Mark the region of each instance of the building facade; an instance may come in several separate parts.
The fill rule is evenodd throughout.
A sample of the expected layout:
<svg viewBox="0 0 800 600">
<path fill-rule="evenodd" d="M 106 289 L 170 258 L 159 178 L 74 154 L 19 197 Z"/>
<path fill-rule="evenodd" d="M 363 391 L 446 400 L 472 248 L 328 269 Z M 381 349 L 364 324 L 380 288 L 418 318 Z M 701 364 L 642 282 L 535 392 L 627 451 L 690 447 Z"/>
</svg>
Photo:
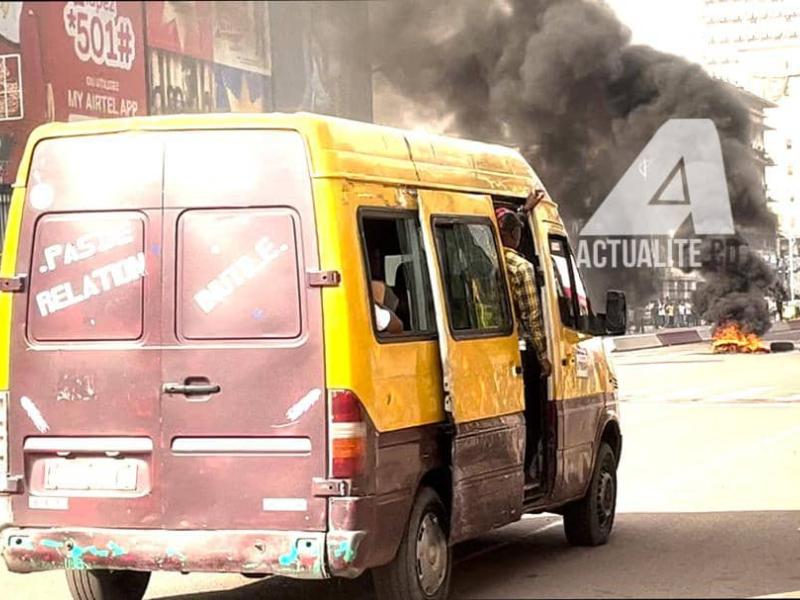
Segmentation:
<svg viewBox="0 0 800 600">
<path fill-rule="evenodd" d="M 704 15 L 708 49 L 704 64 L 712 74 L 769 101 L 772 105 L 765 108 L 766 124 L 764 135 L 764 150 L 769 160 L 766 166 L 767 195 L 772 209 L 779 217 L 780 235 L 775 247 L 777 265 L 795 296 L 800 294 L 797 275 L 798 251 L 795 240 L 800 234 L 800 103 L 800 0 L 704 0 Z"/>
</svg>

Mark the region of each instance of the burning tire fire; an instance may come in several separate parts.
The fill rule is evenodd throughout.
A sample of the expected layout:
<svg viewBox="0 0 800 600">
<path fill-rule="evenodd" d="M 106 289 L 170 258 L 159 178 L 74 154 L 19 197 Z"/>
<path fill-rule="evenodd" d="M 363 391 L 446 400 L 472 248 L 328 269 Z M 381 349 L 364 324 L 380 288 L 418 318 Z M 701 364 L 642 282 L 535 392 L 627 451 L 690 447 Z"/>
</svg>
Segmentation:
<svg viewBox="0 0 800 600">
<path fill-rule="evenodd" d="M 717 327 L 713 335 L 712 348 L 714 353 L 726 354 L 735 353 L 755 354 L 756 353 L 768 353 L 771 351 L 756 334 L 744 330 L 739 323 L 733 322 L 729 322 Z"/>
</svg>

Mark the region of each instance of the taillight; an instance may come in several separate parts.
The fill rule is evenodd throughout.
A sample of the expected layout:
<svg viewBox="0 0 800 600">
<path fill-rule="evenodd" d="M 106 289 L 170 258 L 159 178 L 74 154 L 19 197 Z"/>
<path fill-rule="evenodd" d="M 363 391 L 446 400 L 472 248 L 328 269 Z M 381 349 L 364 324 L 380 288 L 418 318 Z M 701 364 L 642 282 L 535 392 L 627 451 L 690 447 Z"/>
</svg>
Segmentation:
<svg viewBox="0 0 800 600">
<path fill-rule="evenodd" d="M 331 455 L 331 474 L 332 478 L 353 479 L 363 473 L 366 457 L 366 425 L 360 401 L 353 391 L 345 390 L 331 390 L 329 394 Z"/>
</svg>

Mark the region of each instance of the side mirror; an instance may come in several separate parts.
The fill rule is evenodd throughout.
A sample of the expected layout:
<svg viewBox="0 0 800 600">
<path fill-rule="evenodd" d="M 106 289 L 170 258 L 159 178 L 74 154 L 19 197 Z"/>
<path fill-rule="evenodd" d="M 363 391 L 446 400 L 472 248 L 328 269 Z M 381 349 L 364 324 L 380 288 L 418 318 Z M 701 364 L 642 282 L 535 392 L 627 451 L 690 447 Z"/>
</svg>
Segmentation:
<svg viewBox="0 0 800 600">
<path fill-rule="evenodd" d="M 613 336 L 624 335 L 627 330 L 627 307 L 626 298 L 624 292 L 616 290 L 608 290 L 606 296 L 605 327 L 607 334 Z"/>
</svg>

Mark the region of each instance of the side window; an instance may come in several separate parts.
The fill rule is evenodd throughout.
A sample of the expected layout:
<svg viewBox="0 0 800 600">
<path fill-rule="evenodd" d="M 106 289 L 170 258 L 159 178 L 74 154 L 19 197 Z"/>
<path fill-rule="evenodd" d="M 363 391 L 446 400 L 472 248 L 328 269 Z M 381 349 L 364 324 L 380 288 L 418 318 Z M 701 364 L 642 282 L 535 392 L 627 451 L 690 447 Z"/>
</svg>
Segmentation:
<svg viewBox="0 0 800 600">
<path fill-rule="evenodd" d="M 573 300 L 574 296 L 566 240 L 560 237 L 550 236 L 549 240 L 551 260 L 552 260 L 559 308 L 562 324 L 567 327 L 577 329 L 576 309 Z"/>
<path fill-rule="evenodd" d="M 132 340 L 140 338 L 143 332 L 146 259 L 147 220 L 142 214 L 131 211 L 87 212 L 76 213 L 51 213 L 43 216 L 36 222 L 27 329 L 30 339 L 43 342 L 69 341 Z"/>
<path fill-rule="evenodd" d="M 445 219 L 434 219 L 434 226 L 436 243 L 451 328 L 462 334 L 506 334 L 512 331 L 512 324 L 509 299 L 492 225 L 489 220 L 469 221 Z"/>
<path fill-rule="evenodd" d="M 552 258 L 562 323 L 566 326 L 579 331 L 589 332 L 592 316 L 590 303 L 584 282 L 573 257 L 566 238 L 559 236 L 550 236 L 550 253 Z"/>
<path fill-rule="evenodd" d="M 194 209 L 182 212 L 177 225 L 177 247 L 176 316 L 177 332 L 182 338 L 204 340 L 229 339 L 289 339 L 299 337 L 302 328 L 301 309 L 300 256 L 297 249 L 299 222 L 291 209 L 275 208 L 240 208 Z"/>
<path fill-rule="evenodd" d="M 430 284 L 425 257 L 423 252 L 419 222 L 416 214 L 403 212 L 396 214 L 365 211 L 361 219 L 361 230 L 367 264 L 374 326 L 379 337 L 406 337 L 435 334 L 436 328 Z"/>
<path fill-rule="evenodd" d="M 577 304 L 578 328 L 582 332 L 590 333 L 591 317 L 591 307 L 589 298 L 581 275 L 573 255 L 570 252 L 570 262 L 574 285 L 575 293 Z"/>
</svg>

